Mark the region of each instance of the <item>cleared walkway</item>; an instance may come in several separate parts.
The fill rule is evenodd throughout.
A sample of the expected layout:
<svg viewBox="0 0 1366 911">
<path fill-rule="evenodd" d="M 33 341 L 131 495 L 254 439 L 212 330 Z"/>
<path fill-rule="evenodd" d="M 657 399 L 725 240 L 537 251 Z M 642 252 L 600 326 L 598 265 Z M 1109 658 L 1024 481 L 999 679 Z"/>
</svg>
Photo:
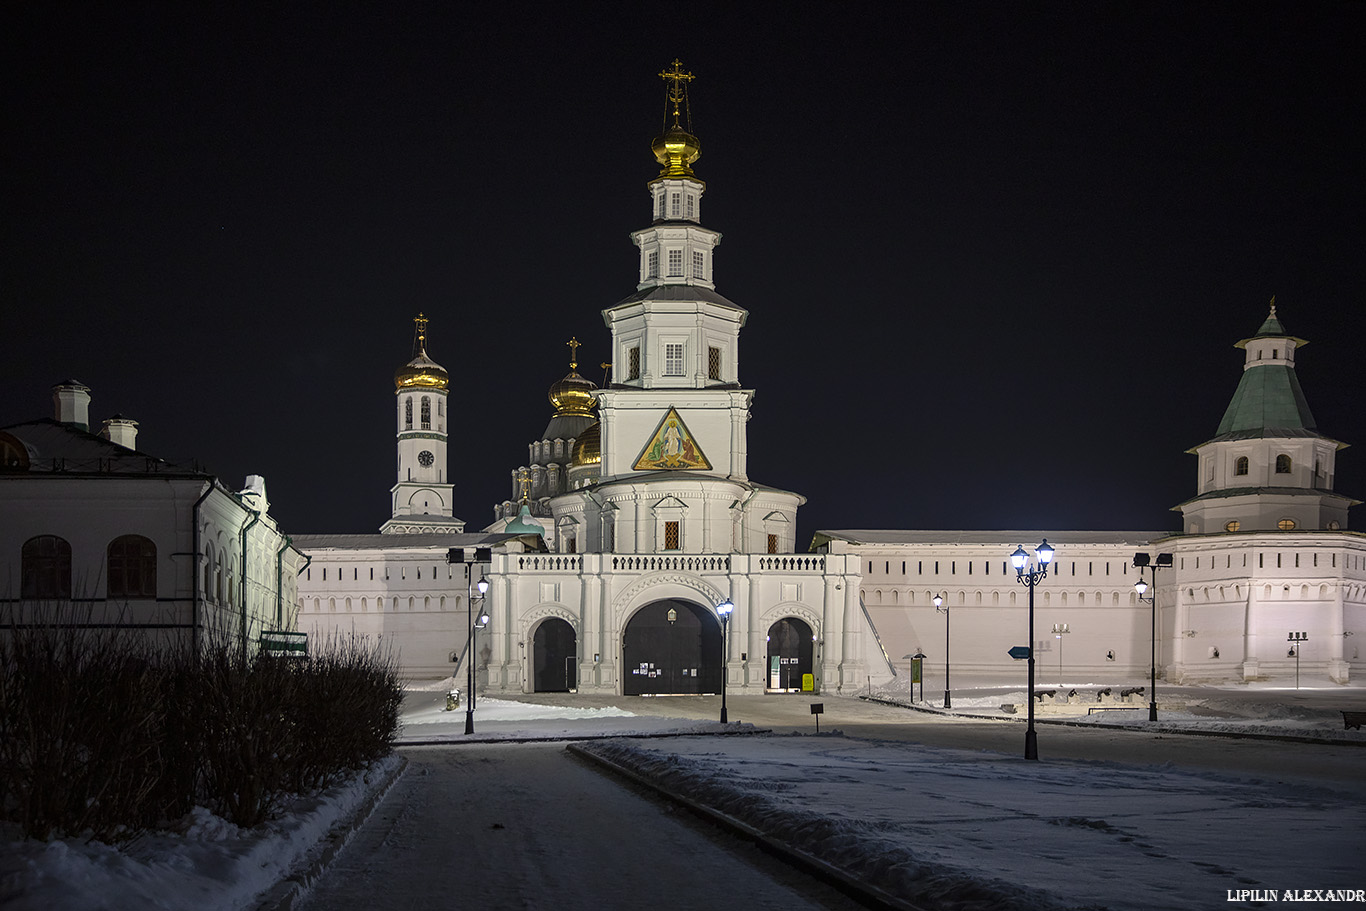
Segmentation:
<svg viewBox="0 0 1366 911">
<path fill-rule="evenodd" d="M 794 911 L 858 907 L 851 900 L 771 859 L 749 845 L 730 838 L 591 769 L 565 752 L 561 744 L 479 745 L 404 749 L 410 768 L 300 906 L 307 911 L 362 908 L 413 911 L 452 908 L 505 909 L 714 909 L 732 907 Z"/>
</svg>

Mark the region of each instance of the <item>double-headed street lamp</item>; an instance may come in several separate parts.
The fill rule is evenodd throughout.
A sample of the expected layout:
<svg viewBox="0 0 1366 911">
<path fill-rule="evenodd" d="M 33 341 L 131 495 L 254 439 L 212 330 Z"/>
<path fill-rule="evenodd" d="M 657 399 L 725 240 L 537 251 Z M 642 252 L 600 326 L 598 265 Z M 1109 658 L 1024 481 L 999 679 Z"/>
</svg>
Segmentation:
<svg viewBox="0 0 1366 911">
<path fill-rule="evenodd" d="M 721 676 L 721 700 L 720 721 L 723 725 L 728 722 L 726 699 L 726 678 L 728 662 L 728 622 L 735 605 L 728 600 L 716 606 L 716 611 L 722 625 L 723 633 L 723 646 Z"/>
<path fill-rule="evenodd" d="M 950 677 L 950 665 L 949 648 L 950 638 L 949 634 L 950 626 L 950 609 L 946 604 L 947 594 L 943 593 L 934 595 L 933 601 L 936 611 L 944 613 L 946 620 L 945 634 L 946 638 L 946 649 L 945 653 L 946 669 L 945 686 L 943 707 L 946 709 L 951 708 Z"/>
<path fill-rule="evenodd" d="M 1172 553 L 1159 553 L 1154 561 L 1148 553 L 1135 553 L 1133 565 L 1139 569 L 1140 579 L 1134 584 L 1140 601 L 1148 601 L 1151 606 L 1151 648 L 1149 721 L 1158 721 L 1155 685 L 1156 649 L 1156 571 L 1160 568 L 1170 568 L 1173 564 Z M 1146 566 L 1152 574 L 1153 580 L 1152 584 L 1153 594 L 1151 598 L 1144 598 L 1149 586 L 1143 577 L 1143 570 Z"/>
<path fill-rule="evenodd" d="M 465 734 L 474 734 L 475 686 L 474 665 L 477 657 L 476 642 L 477 631 L 486 628 L 490 618 L 486 611 L 483 603 L 489 584 L 487 578 L 481 578 L 477 584 L 481 606 L 476 618 L 471 600 L 470 605 L 470 618 L 469 653 L 467 659 L 467 675 L 468 695 Z"/>
<path fill-rule="evenodd" d="M 1035 549 L 1036 563 L 1030 563 L 1030 556 L 1021 545 L 1010 557 L 1017 574 L 1017 581 L 1028 586 L 1029 591 L 1028 606 L 1028 718 L 1025 747 L 1025 759 L 1037 761 L 1037 737 L 1034 724 L 1035 641 L 1034 636 L 1034 587 L 1047 576 L 1049 563 L 1053 560 L 1054 550 L 1045 539 Z"/>
</svg>

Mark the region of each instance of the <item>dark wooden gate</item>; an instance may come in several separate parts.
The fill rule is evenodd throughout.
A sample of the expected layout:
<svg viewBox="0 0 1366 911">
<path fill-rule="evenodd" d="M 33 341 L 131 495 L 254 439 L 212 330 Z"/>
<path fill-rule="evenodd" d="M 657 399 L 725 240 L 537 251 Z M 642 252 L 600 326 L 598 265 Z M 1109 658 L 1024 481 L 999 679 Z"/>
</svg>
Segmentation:
<svg viewBox="0 0 1366 911">
<path fill-rule="evenodd" d="M 576 635 L 572 626 L 561 618 L 549 618 L 538 625 L 533 638 L 533 692 L 566 692 L 576 687 Z"/>
<path fill-rule="evenodd" d="M 721 683 L 722 634 L 719 622 L 711 612 L 700 606 L 679 599 L 669 599 L 650 603 L 636 612 L 627 623 L 623 639 L 623 694 L 629 695 L 713 694 L 719 692 Z"/>
</svg>

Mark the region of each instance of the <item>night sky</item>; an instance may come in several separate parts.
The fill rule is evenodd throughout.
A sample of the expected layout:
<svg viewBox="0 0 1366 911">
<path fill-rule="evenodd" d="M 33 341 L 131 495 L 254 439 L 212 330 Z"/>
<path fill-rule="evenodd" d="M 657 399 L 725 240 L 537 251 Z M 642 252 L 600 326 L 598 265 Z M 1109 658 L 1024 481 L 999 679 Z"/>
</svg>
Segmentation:
<svg viewBox="0 0 1366 911">
<path fill-rule="evenodd" d="M 551 415 L 545 389 L 567 372 L 570 336 L 582 341 L 580 372 L 600 384 L 610 339 L 599 312 L 634 291 L 638 257 L 628 233 L 650 224 L 651 140 L 665 125 L 663 70 L 676 56 L 692 74 L 691 123 L 702 144 L 703 224 L 725 234 L 716 259 L 717 290 L 751 312 L 741 336 L 740 383 L 757 391 L 749 433 L 751 479 L 804 494 L 798 547 L 819 528 L 1179 529 L 1170 507 L 1195 494 L 1195 459 L 1184 451 L 1212 437 L 1240 376 L 1243 355 L 1232 343 L 1257 331 L 1273 294 L 1288 331 L 1308 340 L 1297 371 L 1322 433 L 1357 446 L 1339 455 L 1337 490 L 1366 498 L 1362 300 L 1366 289 L 1366 4 L 941 3 L 259 5 L 11 3 L 0 17 L 0 66 L 4 66 L 3 253 L 0 259 L 0 426 L 51 415 L 50 385 L 71 376 L 92 387 L 92 425 L 118 412 L 140 421 L 139 449 L 170 460 L 198 459 L 233 488 L 260 473 L 286 533 L 373 532 L 388 518 L 395 465 L 393 371 L 412 356 L 413 315 L 431 318 L 429 354 L 451 372 L 456 515 L 481 528 Z"/>
</svg>

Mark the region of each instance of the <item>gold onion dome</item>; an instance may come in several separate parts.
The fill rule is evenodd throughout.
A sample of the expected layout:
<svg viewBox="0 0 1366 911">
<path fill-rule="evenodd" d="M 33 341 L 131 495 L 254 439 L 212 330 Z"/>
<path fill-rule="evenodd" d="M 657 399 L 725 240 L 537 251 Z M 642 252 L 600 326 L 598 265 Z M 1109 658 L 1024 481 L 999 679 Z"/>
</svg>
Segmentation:
<svg viewBox="0 0 1366 911">
<path fill-rule="evenodd" d="M 653 154 L 662 168 L 659 177 L 664 178 L 695 178 L 691 166 L 700 156 L 700 141 L 694 136 L 675 124 L 669 131 L 655 138 L 652 143 Z"/>
<path fill-rule="evenodd" d="M 578 415 L 591 415 L 595 406 L 595 402 L 592 392 L 598 388 L 594 383 L 581 376 L 572 369 L 565 377 L 552 385 L 548 391 L 548 399 L 555 409 L 557 416 Z"/>
<path fill-rule="evenodd" d="M 565 344 L 572 350 L 569 374 L 551 386 L 547 394 L 550 402 L 556 410 L 556 416 L 591 416 L 596 403 L 592 393 L 599 387 L 577 373 L 577 348 L 582 346 L 575 337 Z"/>
<path fill-rule="evenodd" d="M 425 350 L 395 372 L 395 384 L 398 389 L 414 387 L 423 387 L 445 389 L 449 388 L 449 378 L 446 370 L 427 356 Z"/>
<path fill-rule="evenodd" d="M 429 321 L 421 314 L 413 321 L 417 324 L 416 344 L 418 348 L 418 354 L 406 364 L 396 370 L 394 377 L 395 385 L 398 390 L 415 387 L 435 388 L 443 390 L 449 388 L 449 377 L 447 371 L 428 356 L 425 349 L 426 326 Z"/>
<path fill-rule="evenodd" d="M 582 431 L 574 446 L 571 466 L 576 467 L 600 464 L 601 456 L 600 423 L 596 421 Z"/>
</svg>

